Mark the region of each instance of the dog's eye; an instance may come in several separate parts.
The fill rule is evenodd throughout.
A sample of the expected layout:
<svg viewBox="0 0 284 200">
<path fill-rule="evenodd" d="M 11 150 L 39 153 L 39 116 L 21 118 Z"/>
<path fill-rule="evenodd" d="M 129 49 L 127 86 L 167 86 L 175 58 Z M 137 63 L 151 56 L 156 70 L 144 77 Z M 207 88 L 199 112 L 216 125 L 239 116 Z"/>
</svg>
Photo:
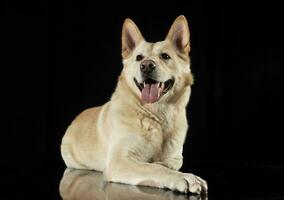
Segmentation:
<svg viewBox="0 0 284 200">
<path fill-rule="evenodd" d="M 143 55 L 140 54 L 136 56 L 136 61 L 140 61 L 144 58 Z"/>
<path fill-rule="evenodd" d="M 170 59 L 170 57 L 167 53 L 163 53 L 159 56 L 163 59 L 166 60 Z"/>
</svg>

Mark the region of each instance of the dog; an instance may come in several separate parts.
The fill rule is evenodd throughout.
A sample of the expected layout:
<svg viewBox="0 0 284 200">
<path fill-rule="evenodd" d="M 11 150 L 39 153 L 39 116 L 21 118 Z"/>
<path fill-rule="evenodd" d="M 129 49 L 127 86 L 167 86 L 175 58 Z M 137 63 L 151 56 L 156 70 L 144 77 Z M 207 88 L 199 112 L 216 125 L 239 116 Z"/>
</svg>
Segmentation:
<svg viewBox="0 0 284 200">
<path fill-rule="evenodd" d="M 179 172 L 183 162 L 183 145 L 187 134 L 188 126 L 186 115 L 186 107 L 190 97 L 193 78 L 190 67 L 190 33 L 186 18 L 182 15 L 177 17 L 171 26 L 165 40 L 154 43 L 147 42 L 134 22 L 127 18 L 124 22 L 122 29 L 122 52 L 123 68 L 118 80 L 116 88 L 109 101 L 101 106 L 88 109 L 79 114 L 68 127 L 61 143 L 61 153 L 66 166 L 70 168 L 95 170 L 103 172 L 106 181 L 135 185 L 150 186 L 160 188 L 166 188 L 184 193 L 192 193 L 196 194 L 207 193 L 207 185 L 206 181 L 197 176 L 190 173 Z"/>
</svg>

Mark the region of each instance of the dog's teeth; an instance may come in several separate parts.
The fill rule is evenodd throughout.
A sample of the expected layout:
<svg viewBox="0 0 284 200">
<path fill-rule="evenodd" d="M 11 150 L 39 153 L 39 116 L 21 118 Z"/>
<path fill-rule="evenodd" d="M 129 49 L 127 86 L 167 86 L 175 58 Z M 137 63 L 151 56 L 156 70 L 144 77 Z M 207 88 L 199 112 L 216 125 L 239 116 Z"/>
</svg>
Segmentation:
<svg viewBox="0 0 284 200">
<path fill-rule="evenodd" d="M 143 82 L 143 87 L 147 86 L 146 85 L 146 81 Z"/>
</svg>

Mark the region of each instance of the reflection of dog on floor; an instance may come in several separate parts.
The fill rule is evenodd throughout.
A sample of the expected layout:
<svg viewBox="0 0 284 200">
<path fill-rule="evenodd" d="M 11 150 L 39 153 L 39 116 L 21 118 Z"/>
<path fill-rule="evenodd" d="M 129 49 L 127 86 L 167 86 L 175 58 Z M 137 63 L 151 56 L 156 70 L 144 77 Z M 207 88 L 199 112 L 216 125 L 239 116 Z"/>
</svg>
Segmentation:
<svg viewBox="0 0 284 200">
<path fill-rule="evenodd" d="M 79 170 L 67 168 L 61 180 L 59 188 L 60 194 L 63 200 L 85 200 L 89 199 L 102 200 L 133 200 L 137 199 L 150 200 L 207 200 L 207 197 L 203 197 L 194 195 L 187 197 L 183 195 L 174 194 L 172 191 L 166 190 L 161 190 L 151 187 L 135 186 L 122 184 L 112 183 L 108 183 L 104 182 L 104 178 L 102 173 L 94 171 L 86 170 Z"/>
<path fill-rule="evenodd" d="M 189 100 L 193 78 L 190 68 L 190 60 L 188 54 L 190 50 L 189 31 L 187 21 L 184 16 L 179 16 L 172 25 L 164 41 L 153 43 L 146 42 L 134 22 L 129 19 L 125 20 L 122 31 L 122 45 L 123 69 L 114 92 L 110 101 L 101 106 L 88 109 L 81 113 L 68 128 L 62 141 L 61 152 L 66 165 L 72 168 L 98 170 L 104 173 L 108 181 L 136 185 L 140 185 L 167 188 L 184 192 L 200 193 L 208 191 L 206 182 L 199 177 L 192 174 L 179 172 L 183 158 L 182 154 L 183 146 L 187 131 L 186 106 Z"/>
</svg>

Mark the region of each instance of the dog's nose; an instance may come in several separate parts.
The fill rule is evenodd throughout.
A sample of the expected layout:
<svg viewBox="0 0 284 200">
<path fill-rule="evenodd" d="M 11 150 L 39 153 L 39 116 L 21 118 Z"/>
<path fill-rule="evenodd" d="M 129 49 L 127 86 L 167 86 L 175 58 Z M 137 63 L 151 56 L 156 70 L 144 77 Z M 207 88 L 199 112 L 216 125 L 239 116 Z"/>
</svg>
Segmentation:
<svg viewBox="0 0 284 200">
<path fill-rule="evenodd" d="M 154 68 L 155 70 L 156 65 L 154 61 L 150 60 L 145 60 L 140 64 L 140 68 L 141 72 L 145 73 L 149 73 L 153 72 Z"/>
</svg>

